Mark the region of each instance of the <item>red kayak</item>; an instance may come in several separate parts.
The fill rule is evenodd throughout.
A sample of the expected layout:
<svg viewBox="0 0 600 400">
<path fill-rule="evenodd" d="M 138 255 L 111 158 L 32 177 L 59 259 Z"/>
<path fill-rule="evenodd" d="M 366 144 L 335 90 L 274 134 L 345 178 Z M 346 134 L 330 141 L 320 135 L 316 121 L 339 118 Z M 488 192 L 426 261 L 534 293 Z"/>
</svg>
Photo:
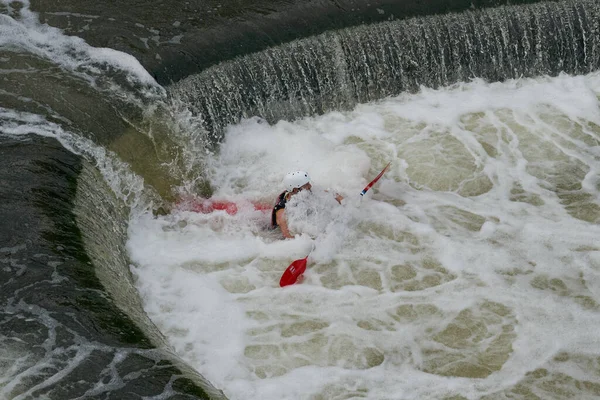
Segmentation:
<svg viewBox="0 0 600 400">
<path fill-rule="evenodd" d="M 252 208 L 256 211 L 269 212 L 273 209 L 273 205 L 264 203 L 254 202 L 237 202 L 219 199 L 191 198 L 181 200 L 176 204 L 176 208 L 181 210 L 190 211 L 207 214 L 217 211 L 225 211 L 230 215 L 235 215 L 241 209 L 248 208 Z"/>
</svg>

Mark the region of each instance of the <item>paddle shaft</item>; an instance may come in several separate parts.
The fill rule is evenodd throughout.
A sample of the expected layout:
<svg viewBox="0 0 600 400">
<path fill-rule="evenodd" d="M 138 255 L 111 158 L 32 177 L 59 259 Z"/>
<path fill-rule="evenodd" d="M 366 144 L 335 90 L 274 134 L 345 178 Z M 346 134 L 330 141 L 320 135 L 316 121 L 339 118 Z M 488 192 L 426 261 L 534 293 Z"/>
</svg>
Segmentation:
<svg viewBox="0 0 600 400">
<path fill-rule="evenodd" d="M 361 191 L 360 195 L 363 196 L 383 175 L 390 165 L 391 163 L 390 161 L 377 176 Z"/>
</svg>

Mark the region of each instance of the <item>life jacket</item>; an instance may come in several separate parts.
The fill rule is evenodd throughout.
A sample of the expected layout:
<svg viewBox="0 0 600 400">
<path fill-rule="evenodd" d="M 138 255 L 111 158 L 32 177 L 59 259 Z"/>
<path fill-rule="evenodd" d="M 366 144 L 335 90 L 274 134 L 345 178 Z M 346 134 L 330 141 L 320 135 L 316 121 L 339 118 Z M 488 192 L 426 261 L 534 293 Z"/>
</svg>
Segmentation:
<svg viewBox="0 0 600 400">
<path fill-rule="evenodd" d="M 273 208 L 272 213 L 272 228 L 274 228 L 278 227 L 278 225 L 276 219 L 276 215 L 277 211 L 285 208 L 287 200 L 286 201 L 286 196 L 288 192 L 289 191 L 284 191 L 279 195 L 277 200 Z"/>
</svg>

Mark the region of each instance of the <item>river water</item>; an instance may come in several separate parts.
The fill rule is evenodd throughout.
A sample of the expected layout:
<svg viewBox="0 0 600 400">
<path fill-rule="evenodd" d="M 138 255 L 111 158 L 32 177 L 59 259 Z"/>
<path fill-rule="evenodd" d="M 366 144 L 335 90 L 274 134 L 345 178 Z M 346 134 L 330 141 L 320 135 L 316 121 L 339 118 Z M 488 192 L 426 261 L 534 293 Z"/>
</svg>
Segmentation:
<svg viewBox="0 0 600 400">
<path fill-rule="evenodd" d="M 377 24 L 331 29 L 285 30 L 272 42 L 256 40 L 244 50 L 224 47 L 208 39 L 239 21 L 245 36 L 252 25 L 224 3 L 187 4 L 202 9 L 190 23 L 188 8 L 141 15 L 137 6 L 134 19 L 90 4 L 58 11 L 50 5 L 0 1 L 0 191 L 2 195 L 0 247 L 0 397 L 11 399 L 139 398 L 320 399 L 594 399 L 600 397 L 600 244 L 600 108 L 599 6 L 592 0 L 566 0 L 402 19 L 392 16 L 384 3 L 365 6 L 364 15 L 381 15 Z M 270 213 L 254 209 L 251 203 L 272 204 L 281 191 L 284 174 L 300 168 L 312 177 L 313 191 L 300 193 L 287 209 L 295 239 L 283 240 L 278 231 L 269 230 Z M 237 203 L 237 214 L 192 212 L 178 201 L 206 196 Z M 289 263 L 310 254 L 303 282 L 280 289 L 279 278 Z M 389 161 L 390 169 L 363 198 L 358 194 Z M 273 9 L 247 6 L 267 19 L 282 5 L 273 1 Z M 192 34 L 195 23 L 222 30 Z M 337 11 L 355 24 L 357 9 Z M 333 192 L 344 196 L 341 206 L 332 199 Z M 200 36 L 201 46 L 187 52 Z M 202 58 L 200 50 L 215 48 Z"/>
<path fill-rule="evenodd" d="M 232 200 L 261 200 L 278 195 L 286 171 L 300 168 L 309 172 L 317 188 L 303 200 L 313 202 L 322 232 L 315 232 L 303 222 L 314 217 L 293 210 L 290 225 L 296 228 L 296 239 L 283 241 L 261 232 L 263 220 L 271 217 L 249 208 L 231 217 L 223 210 L 209 215 L 183 211 L 157 218 L 148 215 L 130 223 L 128 245 L 144 307 L 181 356 L 234 399 L 333 398 L 399 399 L 448 398 L 595 398 L 598 394 L 598 330 L 600 326 L 599 168 L 600 146 L 600 74 L 527 79 L 491 84 L 479 81 L 392 98 L 359 106 L 352 111 L 270 125 L 253 118 L 228 129 L 220 153 L 209 160 L 211 182 L 217 189 L 215 196 Z M 289 263 L 308 254 L 314 244 L 304 282 L 293 287 L 279 288 L 278 279 Z M 318 213 L 321 189 L 330 188 L 346 196 L 342 206 L 330 213 Z M 361 202 L 359 192 L 389 160 L 392 167 Z"/>
</svg>

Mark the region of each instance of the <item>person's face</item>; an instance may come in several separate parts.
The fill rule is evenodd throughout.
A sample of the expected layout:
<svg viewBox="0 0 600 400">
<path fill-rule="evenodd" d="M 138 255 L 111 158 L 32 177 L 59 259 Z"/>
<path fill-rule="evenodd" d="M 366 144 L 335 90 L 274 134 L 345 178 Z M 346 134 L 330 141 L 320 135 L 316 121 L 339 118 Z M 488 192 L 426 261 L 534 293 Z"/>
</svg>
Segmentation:
<svg viewBox="0 0 600 400">
<path fill-rule="evenodd" d="M 306 184 L 300 187 L 301 188 L 296 188 L 291 192 L 294 194 L 296 194 L 302 191 L 303 190 L 308 190 L 310 191 L 312 187 L 310 183 L 306 183 Z"/>
<path fill-rule="evenodd" d="M 312 187 L 313 186 L 309 183 L 307 183 L 300 188 L 302 190 L 308 190 L 310 191 Z"/>
</svg>

